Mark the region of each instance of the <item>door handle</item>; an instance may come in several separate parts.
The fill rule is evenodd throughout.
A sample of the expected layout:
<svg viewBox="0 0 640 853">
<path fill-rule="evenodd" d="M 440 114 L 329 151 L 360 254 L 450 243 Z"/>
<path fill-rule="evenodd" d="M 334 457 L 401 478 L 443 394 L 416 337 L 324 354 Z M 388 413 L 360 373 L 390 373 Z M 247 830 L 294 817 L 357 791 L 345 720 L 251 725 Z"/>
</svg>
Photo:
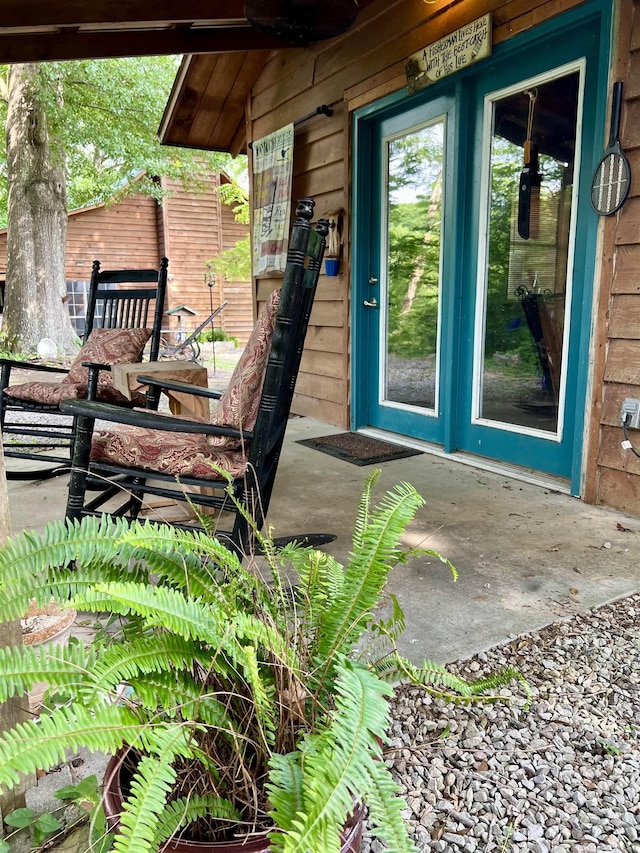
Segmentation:
<svg viewBox="0 0 640 853">
<path fill-rule="evenodd" d="M 364 300 L 363 303 L 365 307 L 372 308 L 377 308 L 378 306 L 377 300 L 374 298 L 371 300 Z"/>
</svg>

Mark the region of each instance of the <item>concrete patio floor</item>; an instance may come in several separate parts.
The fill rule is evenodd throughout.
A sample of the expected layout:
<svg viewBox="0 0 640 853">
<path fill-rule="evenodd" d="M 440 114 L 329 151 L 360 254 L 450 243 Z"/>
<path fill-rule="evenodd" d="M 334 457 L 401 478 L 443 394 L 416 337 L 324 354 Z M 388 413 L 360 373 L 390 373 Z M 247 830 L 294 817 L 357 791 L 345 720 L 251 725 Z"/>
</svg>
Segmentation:
<svg viewBox="0 0 640 853">
<path fill-rule="evenodd" d="M 594 507 L 554 490 L 465 465 L 451 459 L 423 454 L 383 464 L 377 494 L 403 480 L 412 484 L 427 501 L 409 530 L 408 544 L 434 549 L 451 560 L 461 576 L 455 584 L 446 565 L 431 557 L 415 558 L 393 570 L 389 586 L 406 612 L 407 624 L 401 650 L 417 664 L 426 658 L 445 663 L 503 643 L 520 634 L 640 590 L 640 520 L 615 511 Z M 294 418 L 290 421 L 268 517 L 278 537 L 299 533 L 332 532 L 338 537 L 325 549 L 342 562 L 348 558 L 351 530 L 362 485 L 371 467 L 359 467 L 298 444 L 298 440 L 339 432 L 335 427 L 307 418 Z M 64 518 L 67 477 L 38 482 L 8 482 L 13 532 L 28 528 L 42 530 L 48 520 Z"/>
</svg>

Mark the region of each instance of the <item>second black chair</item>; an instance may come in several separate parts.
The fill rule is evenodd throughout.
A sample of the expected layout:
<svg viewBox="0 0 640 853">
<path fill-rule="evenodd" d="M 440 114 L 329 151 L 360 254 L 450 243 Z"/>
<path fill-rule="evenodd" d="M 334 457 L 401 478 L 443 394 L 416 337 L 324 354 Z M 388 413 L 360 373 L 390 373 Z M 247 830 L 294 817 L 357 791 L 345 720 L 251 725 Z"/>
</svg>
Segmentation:
<svg viewBox="0 0 640 853">
<path fill-rule="evenodd" d="M 148 361 L 158 360 L 167 281 L 168 259 L 162 258 L 158 269 L 101 270 L 99 261 L 94 262 L 87 300 L 83 346 L 69 369 L 0 358 L 0 417 L 5 459 L 33 460 L 38 466 L 7 463 L 7 479 L 42 479 L 68 470 L 75 436 L 75 418 L 61 414 L 60 402 L 78 399 L 95 399 L 127 406 L 145 404 L 145 398 L 127 399 L 114 388 L 110 373 L 110 365 L 140 361 L 148 343 Z M 35 376 L 32 382 L 12 383 L 12 371 L 27 370 Z M 62 381 L 42 381 L 53 374 L 64 374 Z"/>
</svg>

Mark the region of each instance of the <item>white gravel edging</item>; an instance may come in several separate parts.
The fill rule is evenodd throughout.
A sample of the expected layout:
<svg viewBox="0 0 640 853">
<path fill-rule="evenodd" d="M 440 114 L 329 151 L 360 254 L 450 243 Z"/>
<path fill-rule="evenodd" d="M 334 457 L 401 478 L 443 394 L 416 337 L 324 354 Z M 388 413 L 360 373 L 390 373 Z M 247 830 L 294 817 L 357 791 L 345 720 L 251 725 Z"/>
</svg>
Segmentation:
<svg viewBox="0 0 640 853">
<path fill-rule="evenodd" d="M 501 853 L 507 851 L 534 853 L 606 853 L 613 851 L 640 853 L 640 594 L 534 632 L 450 667 L 468 677 L 477 677 L 506 666 L 516 667 L 529 681 L 534 697 L 529 709 L 515 684 L 510 702 L 460 705 L 432 698 L 414 687 L 400 687 L 394 700 L 391 736 L 385 754 L 409 806 L 405 814 L 418 850 L 442 853 Z M 365 836 L 362 853 L 377 853 L 385 848 Z"/>
</svg>

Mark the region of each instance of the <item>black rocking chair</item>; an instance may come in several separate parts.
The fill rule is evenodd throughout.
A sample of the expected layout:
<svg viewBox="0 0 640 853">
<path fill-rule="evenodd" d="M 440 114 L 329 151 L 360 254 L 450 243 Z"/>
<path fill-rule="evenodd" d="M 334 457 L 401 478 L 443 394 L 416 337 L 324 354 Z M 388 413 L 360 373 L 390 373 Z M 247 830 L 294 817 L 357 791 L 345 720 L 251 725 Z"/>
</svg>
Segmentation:
<svg viewBox="0 0 640 853">
<path fill-rule="evenodd" d="M 160 387 L 220 399 L 209 422 L 195 422 L 147 411 L 128 411 L 97 402 L 74 401 L 61 404 L 62 411 L 77 417 L 78 425 L 66 515 L 73 519 L 102 513 L 137 518 L 146 494 L 177 501 L 189 501 L 210 518 L 218 536 L 243 555 L 256 545 L 245 511 L 260 529 L 267 512 L 283 442 L 328 231 L 327 220 L 320 220 L 315 229 L 311 227 L 314 203 L 310 198 L 298 202 L 281 289 L 271 293 L 224 394 L 177 382 L 164 382 L 141 372 L 140 381 Z M 87 501 L 87 483 L 102 475 L 111 486 Z M 218 529 L 222 519 L 210 517 L 229 512 L 233 515 L 229 530 Z M 110 429 L 94 430 L 95 419 L 112 422 Z M 230 486 L 243 511 L 238 510 L 226 491 Z"/>
<path fill-rule="evenodd" d="M 114 389 L 110 374 L 111 364 L 140 361 L 145 345 L 149 342 L 148 361 L 158 360 L 166 289 L 168 260 L 162 257 L 159 270 L 100 270 L 100 261 L 94 261 L 87 299 L 83 346 L 70 369 L 0 358 L 0 425 L 4 442 L 4 457 L 38 461 L 43 467 L 20 466 L 19 470 L 7 466 L 7 478 L 15 480 L 41 479 L 68 472 L 75 435 L 75 419 L 62 415 L 60 405 L 63 401 L 82 398 L 105 400 L 125 406 L 148 404 L 157 407 L 157 397 L 126 399 Z M 29 370 L 37 381 L 12 384 L 12 369 Z M 43 377 L 64 374 L 62 381 L 40 381 Z M 11 436 L 17 436 L 16 440 L 6 440 Z"/>
</svg>

